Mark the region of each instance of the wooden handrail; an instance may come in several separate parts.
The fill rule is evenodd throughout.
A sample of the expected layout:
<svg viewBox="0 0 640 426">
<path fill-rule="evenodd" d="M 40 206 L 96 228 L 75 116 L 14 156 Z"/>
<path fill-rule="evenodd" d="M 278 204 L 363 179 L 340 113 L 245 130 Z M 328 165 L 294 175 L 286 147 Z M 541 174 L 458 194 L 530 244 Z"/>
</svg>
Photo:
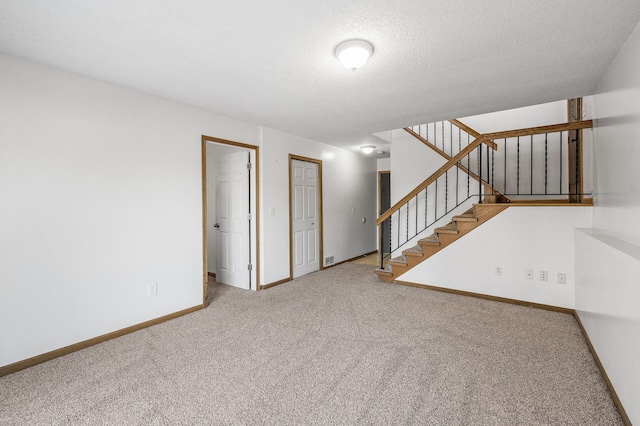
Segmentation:
<svg viewBox="0 0 640 426">
<path fill-rule="evenodd" d="M 473 129 L 456 119 L 453 119 L 448 121 L 473 137 L 476 138 L 480 137 L 481 135 L 480 133 Z M 484 143 L 489 146 L 494 150 L 498 150 L 498 147 L 496 143 L 489 139 L 485 139 Z"/>
<path fill-rule="evenodd" d="M 592 120 L 584 120 L 580 121 L 543 126 L 498 132 L 483 134 L 483 137 L 489 139 L 500 139 L 517 137 L 522 136 L 526 136 L 564 131 L 583 129 L 592 127 Z"/>
<path fill-rule="evenodd" d="M 448 170 L 471 152 L 479 145 L 484 142 L 483 136 L 476 139 L 465 148 L 452 158 L 423 182 L 384 213 L 376 220 L 376 225 L 380 225 L 383 221 L 392 215 L 396 211 L 414 197 Z"/>
<path fill-rule="evenodd" d="M 464 149 L 451 159 L 413 190 L 380 216 L 376 221 L 376 225 L 380 225 L 385 220 L 437 179 L 472 151 L 479 145 L 487 140 L 510 138 L 521 136 L 525 136 L 556 132 L 583 129 L 592 127 L 592 119 L 572 122 L 528 128 L 498 132 L 483 134 L 478 137 Z"/>
<path fill-rule="evenodd" d="M 449 120 L 449 122 L 456 126 L 475 138 L 477 138 L 481 136 L 481 134 L 463 123 L 456 119 L 451 119 L 453 120 Z"/>
</svg>

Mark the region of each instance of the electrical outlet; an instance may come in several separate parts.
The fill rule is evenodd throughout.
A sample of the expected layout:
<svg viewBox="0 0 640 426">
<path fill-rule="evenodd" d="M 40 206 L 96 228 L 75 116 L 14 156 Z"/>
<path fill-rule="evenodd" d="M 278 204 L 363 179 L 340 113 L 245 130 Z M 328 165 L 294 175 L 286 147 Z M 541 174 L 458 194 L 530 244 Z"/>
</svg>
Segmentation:
<svg viewBox="0 0 640 426">
<path fill-rule="evenodd" d="M 539 276 L 540 281 L 544 281 L 544 282 L 548 281 L 548 272 L 546 271 L 541 270 Z"/>
<path fill-rule="evenodd" d="M 158 293 L 158 285 L 157 283 L 153 283 L 148 286 L 148 296 L 156 296 Z"/>
<path fill-rule="evenodd" d="M 534 278 L 534 274 L 532 269 L 527 269 L 526 268 L 525 273 L 526 280 L 533 280 Z"/>
<path fill-rule="evenodd" d="M 558 273 L 557 276 L 557 280 L 558 284 L 566 284 L 566 273 Z"/>
<path fill-rule="evenodd" d="M 502 267 L 500 266 L 496 266 L 494 271 L 496 276 L 502 276 Z"/>
</svg>

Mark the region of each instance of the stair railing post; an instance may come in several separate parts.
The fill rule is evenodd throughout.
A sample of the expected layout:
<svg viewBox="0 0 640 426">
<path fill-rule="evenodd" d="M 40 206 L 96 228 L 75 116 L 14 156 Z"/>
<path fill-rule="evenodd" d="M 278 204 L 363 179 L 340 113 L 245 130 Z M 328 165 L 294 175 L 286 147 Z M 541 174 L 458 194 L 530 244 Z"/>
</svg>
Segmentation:
<svg viewBox="0 0 640 426">
<path fill-rule="evenodd" d="M 384 221 L 378 226 L 379 238 L 379 242 L 378 249 L 380 257 L 380 269 L 383 269 L 383 261 L 384 257 L 383 244 L 383 232 Z"/>
<path fill-rule="evenodd" d="M 478 184 L 479 195 L 478 193 L 479 200 L 479 203 L 483 202 L 482 201 L 482 144 L 480 144 L 477 149 L 478 155 L 478 177 L 479 175 Z"/>
</svg>

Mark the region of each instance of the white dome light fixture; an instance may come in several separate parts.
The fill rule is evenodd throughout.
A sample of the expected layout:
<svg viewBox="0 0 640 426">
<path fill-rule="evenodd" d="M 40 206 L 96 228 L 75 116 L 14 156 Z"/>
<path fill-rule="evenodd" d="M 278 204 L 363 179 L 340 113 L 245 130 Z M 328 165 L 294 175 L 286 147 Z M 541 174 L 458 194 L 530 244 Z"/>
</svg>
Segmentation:
<svg viewBox="0 0 640 426">
<path fill-rule="evenodd" d="M 360 148 L 364 154 L 368 154 L 367 155 L 371 153 L 375 150 L 376 146 L 370 145 L 363 145 L 365 146 L 361 146 Z"/>
<path fill-rule="evenodd" d="M 335 50 L 335 55 L 345 68 L 347 68 L 353 71 L 365 65 L 368 59 L 373 53 L 373 46 L 369 43 L 363 40 L 350 40 L 340 43 Z"/>
</svg>

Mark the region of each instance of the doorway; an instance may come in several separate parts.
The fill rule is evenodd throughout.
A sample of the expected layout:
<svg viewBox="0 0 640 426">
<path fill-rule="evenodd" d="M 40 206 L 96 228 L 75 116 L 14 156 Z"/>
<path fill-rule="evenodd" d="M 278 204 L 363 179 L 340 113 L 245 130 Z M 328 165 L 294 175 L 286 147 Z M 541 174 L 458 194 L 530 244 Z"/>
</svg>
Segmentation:
<svg viewBox="0 0 640 426">
<path fill-rule="evenodd" d="M 293 279 L 318 270 L 323 269 L 323 232 L 322 209 L 322 161 L 293 155 L 289 155 L 290 231 L 290 278 Z"/>
<path fill-rule="evenodd" d="M 391 175 L 390 171 L 378 171 L 378 216 L 380 216 L 388 210 L 391 206 L 391 181 L 390 183 Z M 379 250 L 380 259 L 383 259 L 391 253 L 391 219 L 387 218 L 381 225 L 382 225 L 379 229 L 380 234 L 378 236 L 380 245 Z"/>
<path fill-rule="evenodd" d="M 259 226 L 258 221 L 258 147 L 241 143 L 211 137 L 202 136 L 203 231 L 203 304 L 207 305 L 207 288 L 209 276 L 214 275 L 216 282 L 244 289 L 259 290 L 258 233 Z"/>
</svg>

